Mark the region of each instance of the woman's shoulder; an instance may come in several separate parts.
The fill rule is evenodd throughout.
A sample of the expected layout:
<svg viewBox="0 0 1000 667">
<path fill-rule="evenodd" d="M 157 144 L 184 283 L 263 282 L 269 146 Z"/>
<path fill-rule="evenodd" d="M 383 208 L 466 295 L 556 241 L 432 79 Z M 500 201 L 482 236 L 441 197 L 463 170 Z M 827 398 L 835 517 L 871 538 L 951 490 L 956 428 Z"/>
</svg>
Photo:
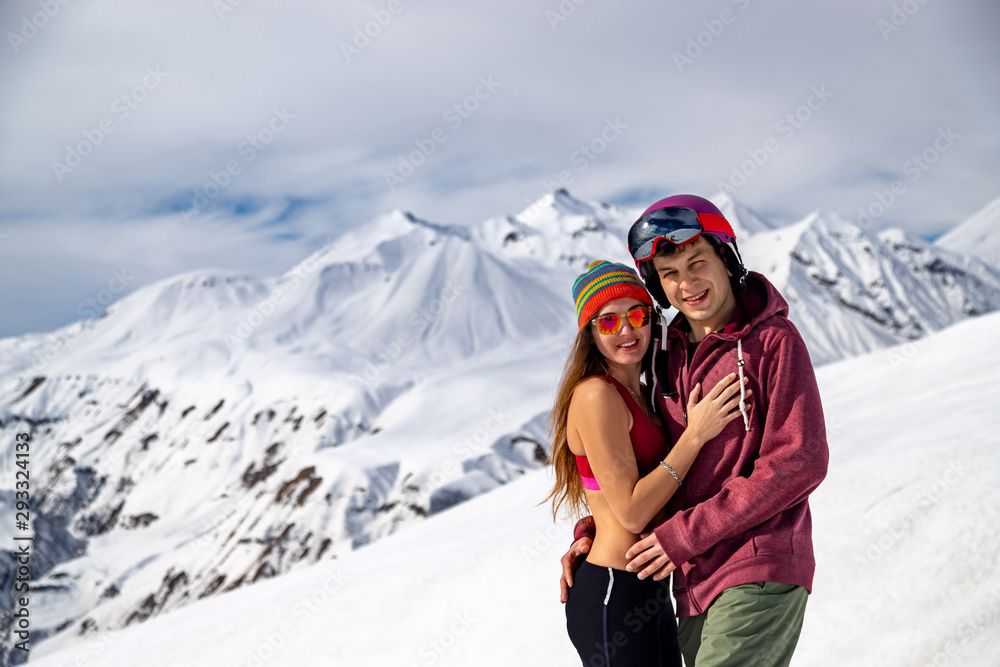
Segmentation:
<svg viewBox="0 0 1000 667">
<path fill-rule="evenodd" d="M 571 406 L 588 410 L 600 410 L 614 409 L 620 406 L 627 411 L 624 401 L 616 387 L 607 380 L 598 376 L 590 376 L 580 381 L 575 388 L 572 397 Z M 618 402 L 612 399 L 617 396 Z"/>
<path fill-rule="evenodd" d="M 622 428 L 626 432 L 630 432 L 633 426 L 633 416 L 624 398 L 617 388 L 607 380 L 598 376 L 591 376 L 578 383 L 570 403 L 568 413 L 568 423 L 574 432 L 578 430 L 582 437 L 585 434 L 606 433 L 609 428 Z"/>
</svg>

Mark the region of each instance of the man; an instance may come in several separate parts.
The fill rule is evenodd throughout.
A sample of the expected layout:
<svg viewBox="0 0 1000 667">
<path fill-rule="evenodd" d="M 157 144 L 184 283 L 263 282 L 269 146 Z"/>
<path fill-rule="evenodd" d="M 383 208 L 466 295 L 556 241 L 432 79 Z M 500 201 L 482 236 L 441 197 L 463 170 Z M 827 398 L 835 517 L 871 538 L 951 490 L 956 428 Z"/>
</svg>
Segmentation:
<svg viewBox="0 0 1000 667">
<path fill-rule="evenodd" d="M 673 573 L 682 652 L 687 666 L 789 665 L 799 634 L 815 567 L 808 496 L 827 475 L 828 453 L 822 409 L 812 364 L 802 338 L 787 317 L 787 303 L 765 277 L 744 268 L 730 224 L 710 201 L 693 195 L 679 195 L 656 202 L 631 226 L 629 249 L 650 292 L 662 307 L 674 306 L 679 312 L 656 343 L 652 374 L 653 398 L 673 442 L 679 438 L 686 425 L 685 400 L 696 383 L 711 387 L 722 377 L 736 370 L 756 398 L 740 404 L 742 419 L 733 420 L 717 437 L 706 444 L 667 507 L 668 518 L 627 552 L 628 569 L 659 580 Z M 573 545 L 563 559 L 563 601 L 577 562 L 590 546 L 593 528 L 587 517 L 578 524 Z"/>
</svg>

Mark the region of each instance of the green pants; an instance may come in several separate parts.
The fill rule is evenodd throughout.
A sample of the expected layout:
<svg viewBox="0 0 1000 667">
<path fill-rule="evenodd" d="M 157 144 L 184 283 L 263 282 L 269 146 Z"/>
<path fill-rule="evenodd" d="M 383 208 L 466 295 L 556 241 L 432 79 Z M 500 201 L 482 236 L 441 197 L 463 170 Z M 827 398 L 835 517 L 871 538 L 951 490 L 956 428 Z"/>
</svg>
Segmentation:
<svg viewBox="0 0 1000 667">
<path fill-rule="evenodd" d="M 716 598 L 706 611 L 699 616 L 678 618 L 678 637 L 686 667 L 787 667 L 796 646 L 801 629 L 808 593 L 803 587 L 771 582 L 760 582 L 731 587 Z"/>
</svg>

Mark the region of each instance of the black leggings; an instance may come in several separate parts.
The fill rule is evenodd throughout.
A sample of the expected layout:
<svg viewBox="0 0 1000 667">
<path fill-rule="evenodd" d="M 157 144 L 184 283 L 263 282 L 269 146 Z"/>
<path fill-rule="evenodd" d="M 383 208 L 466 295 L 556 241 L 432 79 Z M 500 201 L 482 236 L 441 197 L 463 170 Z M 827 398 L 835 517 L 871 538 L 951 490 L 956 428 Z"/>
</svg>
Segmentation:
<svg viewBox="0 0 1000 667">
<path fill-rule="evenodd" d="M 681 655 L 677 638 L 677 625 L 669 594 L 668 581 L 639 580 L 636 574 L 600 566 L 584 561 L 575 575 L 566 606 L 567 627 L 570 638 L 577 650 L 585 667 L 615 667 L 619 666 L 682 667 Z"/>
</svg>

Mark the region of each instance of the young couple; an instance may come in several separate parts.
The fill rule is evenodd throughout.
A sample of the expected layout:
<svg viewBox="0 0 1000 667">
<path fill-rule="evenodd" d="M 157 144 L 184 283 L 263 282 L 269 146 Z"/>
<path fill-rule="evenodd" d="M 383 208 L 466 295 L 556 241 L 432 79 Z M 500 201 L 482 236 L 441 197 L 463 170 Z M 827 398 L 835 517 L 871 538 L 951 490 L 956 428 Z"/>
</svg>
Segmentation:
<svg viewBox="0 0 1000 667">
<path fill-rule="evenodd" d="M 808 496 L 826 476 L 828 453 L 821 402 L 812 366 L 801 336 L 787 318 L 788 304 L 762 275 L 745 271 L 730 224 L 710 201 L 691 195 L 679 195 L 656 202 L 632 225 L 627 242 L 642 279 L 626 266 L 598 260 L 573 284 L 579 331 L 560 384 L 551 416 L 554 438 L 550 459 L 557 477 L 551 497 L 555 513 L 564 502 L 570 510 L 592 513 L 577 524 L 574 543 L 563 559 L 562 593 L 569 635 L 586 667 L 681 665 L 703 667 L 788 665 L 798 638 L 815 567 Z M 674 306 L 680 313 L 663 329 L 654 316 L 654 301 L 660 307 Z M 671 572 L 677 619 L 666 587 Z"/>
</svg>

